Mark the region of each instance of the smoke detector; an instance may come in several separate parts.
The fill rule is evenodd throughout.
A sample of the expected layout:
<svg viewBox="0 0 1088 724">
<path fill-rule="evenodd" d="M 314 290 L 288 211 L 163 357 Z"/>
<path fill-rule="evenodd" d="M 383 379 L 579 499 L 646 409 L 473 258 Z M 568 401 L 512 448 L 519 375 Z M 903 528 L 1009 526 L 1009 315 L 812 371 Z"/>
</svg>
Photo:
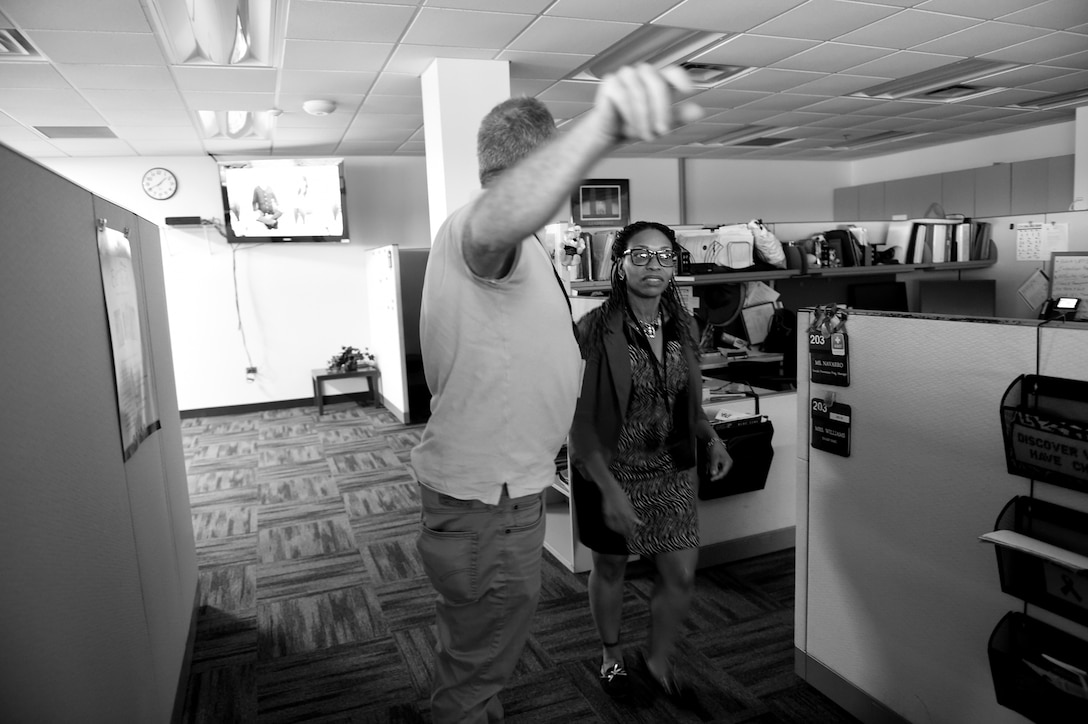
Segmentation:
<svg viewBox="0 0 1088 724">
<path fill-rule="evenodd" d="M 310 115 L 319 116 L 327 115 L 333 112 L 337 107 L 335 102 L 330 100 L 321 100 L 316 99 L 312 100 L 308 100 L 303 103 L 303 110 Z"/>
</svg>

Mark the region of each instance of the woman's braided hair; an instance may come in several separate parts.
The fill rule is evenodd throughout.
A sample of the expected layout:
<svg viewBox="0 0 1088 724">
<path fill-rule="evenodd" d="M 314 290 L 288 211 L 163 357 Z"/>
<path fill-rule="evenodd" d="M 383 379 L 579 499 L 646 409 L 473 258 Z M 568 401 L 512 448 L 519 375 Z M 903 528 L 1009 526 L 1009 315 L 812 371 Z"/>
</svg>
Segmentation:
<svg viewBox="0 0 1088 724">
<path fill-rule="evenodd" d="M 586 355 L 602 348 L 601 341 L 607 329 L 606 320 L 614 313 L 623 314 L 628 304 L 626 282 L 618 276 L 622 260 L 632 238 L 639 233 L 648 229 L 659 231 L 667 238 L 678 257 L 683 250 L 676 240 L 675 232 L 664 224 L 648 221 L 637 221 L 628 225 L 617 233 L 611 248 L 610 295 L 603 305 L 586 316 L 584 325 L 579 331 L 579 341 Z M 681 326 L 681 343 L 698 355 L 699 342 L 692 332 L 692 316 L 683 302 L 675 281 L 671 281 L 661 297 L 661 305 L 665 316 Z"/>
</svg>

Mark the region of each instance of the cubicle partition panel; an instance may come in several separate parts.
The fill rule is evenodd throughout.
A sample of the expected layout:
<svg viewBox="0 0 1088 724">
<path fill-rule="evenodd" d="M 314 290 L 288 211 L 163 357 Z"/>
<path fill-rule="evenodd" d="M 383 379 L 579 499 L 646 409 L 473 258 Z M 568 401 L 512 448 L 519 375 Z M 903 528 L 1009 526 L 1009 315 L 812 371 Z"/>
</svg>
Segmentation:
<svg viewBox="0 0 1088 724">
<path fill-rule="evenodd" d="M 1082 379 L 1087 375 L 1088 324 L 1039 328 L 1039 322 L 989 322 L 859 312 L 848 319 L 850 384 L 843 388 L 809 382 L 807 345 L 799 341 L 798 408 L 798 555 L 796 635 L 798 673 L 864 720 L 995 724 L 1025 721 L 1021 716 L 997 703 L 987 653 L 988 639 L 1007 611 L 1023 609 L 1024 603 L 1002 591 L 992 546 L 979 542 L 1010 499 L 1018 494 L 1057 498 L 1062 504 L 1088 511 L 1088 498 L 1007 473 L 999 411 L 1002 395 L 1017 375 L 1037 372 Z M 851 405 L 851 451 L 848 458 L 810 447 L 810 409 L 813 399 L 831 400 Z M 1042 612 L 1037 619 L 1082 636 L 1083 627 Z M 811 321 L 811 310 L 800 314 L 801 330 Z"/>
</svg>

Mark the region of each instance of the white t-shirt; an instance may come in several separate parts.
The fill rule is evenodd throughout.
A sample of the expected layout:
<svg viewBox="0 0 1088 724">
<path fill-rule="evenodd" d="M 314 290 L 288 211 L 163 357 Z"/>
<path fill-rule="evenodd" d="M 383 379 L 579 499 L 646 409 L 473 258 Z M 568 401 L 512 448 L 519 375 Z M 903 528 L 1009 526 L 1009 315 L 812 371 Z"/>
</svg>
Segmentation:
<svg viewBox="0 0 1088 724">
<path fill-rule="evenodd" d="M 412 450 L 412 464 L 421 482 L 437 491 L 461 499 L 476 499 L 493 505 L 498 502 L 505 482 L 512 498 L 546 490 L 554 482 L 556 456 L 569 431 L 581 383 L 581 362 L 568 308 L 546 252 L 532 237 L 518 246 L 512 270 L 503 279 L 491 280 L 474 275 L 464 259 L 463 242 L 470 204 L 454 212 L 438 232 L 428 259 L 421 304 L 421 345 L 426 378 L 431 394 L 431 415 L 419 444 Z"/>
</svg>

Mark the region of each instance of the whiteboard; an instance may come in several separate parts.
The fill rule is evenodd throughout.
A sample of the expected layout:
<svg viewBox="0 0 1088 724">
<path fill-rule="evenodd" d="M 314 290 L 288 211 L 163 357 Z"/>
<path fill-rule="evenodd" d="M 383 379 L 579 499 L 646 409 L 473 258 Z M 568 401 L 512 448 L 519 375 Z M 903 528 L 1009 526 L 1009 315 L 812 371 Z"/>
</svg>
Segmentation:
<svg viewBox="0 0 1088 724">
<path fill-rule="evenodd" d="M 1054 252 L 1051 256 L 1050 291 L 1050 298 L 1055 299 L 1059 297 L 1075 297 L 1082 300 L 1088 299 L 1088 252 L 1080 251 L 1071 252 Z"/>
</svg>

